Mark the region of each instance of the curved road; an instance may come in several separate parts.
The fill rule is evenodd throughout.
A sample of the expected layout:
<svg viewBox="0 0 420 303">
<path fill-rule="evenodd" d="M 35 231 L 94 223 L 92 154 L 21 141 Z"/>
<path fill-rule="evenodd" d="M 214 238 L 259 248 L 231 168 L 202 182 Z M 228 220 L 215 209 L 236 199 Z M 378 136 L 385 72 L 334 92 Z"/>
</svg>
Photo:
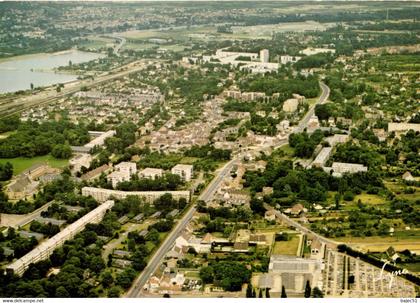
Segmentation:
<svg viewBox="0 0 420 303">
<path fill-rule="evenodd" d="M 141 296 L 144 287 L 148 280 L 155 271 L 168 251 L 171 249 L 176 239 L 182 232 L 192 218 L 196 210 L 195 206 L 192 206 L 178 222 L 176 226 L 167 237 L 149 261 L 145 269 L 141 272 L 140 276 L 136 279 L 131 288 L 126 294 L 126 297 L 136 298 Z M 212 181 L 200 196 L 199 199 L 206 202 L 210 200 L 223 180 L 230 172 L 234 165 L 238 163 L 241 155 L 240 153 L 234 159 L 230 161 L 221 169 L 216 177 Z M 322 91 L 321 95 L 316 103 L 312 106 L 296 128 L 295 128 L 294 132 L 302 131 L 306 128 L 309 121 L 314 112 L 315 105 L 324 103 L 328 99 L 330 90 L 324 83 L 320 82 L 320 84 Z M 287 139 L 284 140 L 278 147 L 287 143 Z M 298 228 L 305 228 L 292 220 L 295 223 L 299 225 Z M 287 216 L 280 214 L 290 220 Z"/>
</svg>

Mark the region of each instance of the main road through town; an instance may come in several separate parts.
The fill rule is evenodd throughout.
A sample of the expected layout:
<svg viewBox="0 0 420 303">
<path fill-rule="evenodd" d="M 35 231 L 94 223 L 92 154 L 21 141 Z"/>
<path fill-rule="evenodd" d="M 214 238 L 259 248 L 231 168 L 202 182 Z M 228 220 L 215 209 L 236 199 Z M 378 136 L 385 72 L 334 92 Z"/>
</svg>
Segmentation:
<svg viewBox="0 0 420 303">
<path fill-rule="evenodd" d="M 155 271 L 168 251 L 171 249 L 176 239 L 182 232 L 190 221 L 196 211 L 196 207 L 193 204 L 190 208 L 177 223 L 174 228 L 148 262 L 148 264 L 135 281 L 130 289 L 126 294 L 126 297 L 136 298 L 141 296 L 144 287 L 148 280 Z M 218 174 L 206 188 L 200 196 L 198 200 L 208 201 L 212 198 L 215 192 L 223 180 L 231 171 L 234 165 L 238 163 L 241 155 L 239 153 L 235 158 L 228 162 L 223 168 L 219 170 Z M 294 132 L 301 132 L 306 128 L 311 117 L 314 113 L 315 105 L 324 103 L 328 98 L 330 90 L 328 86 L 321 82 L 320 85 L 322 92 L 316 103 L 311 107 L 295 129 Z M 284 145 L 287 141 L 287 140 L 279 145 Z"/>
</svg>

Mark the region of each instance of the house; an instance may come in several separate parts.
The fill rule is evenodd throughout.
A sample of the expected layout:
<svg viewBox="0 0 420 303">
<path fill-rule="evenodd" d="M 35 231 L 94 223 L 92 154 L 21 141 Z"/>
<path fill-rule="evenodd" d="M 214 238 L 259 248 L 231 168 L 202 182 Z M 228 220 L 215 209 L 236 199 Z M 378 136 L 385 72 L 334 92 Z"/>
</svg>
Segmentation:
<svg viewBox="0 0 420 303">
<path fill-rule="evenodd" d="M 261 245 L 265 245 L 267 244 L 267 240 L 266 235 L 262 234 L 251 234 L 249 238 L 249 243 L 252 244 Z"/>
<path fill-rule="evenodd" d="M 405 172 L 402 176 L 402 179 L 405 181 L 411 182 L 416 180 L 415 179 L 409 171 Z"/>
<path fill-rule="evenodd" d="M 274 187 L 263 187 L 262 192 L 264 196 L 272 195 L 274 191 L 273 188 Z"/>
<path fill-rule="evenodd" d="M 133 218 L 133 221 L 137 222 L 137 223 L 142 221 L 144 217 L 144 214 L 141 213 L 137 215 Z"/>
<path fill-rule="evenodd" d="M 180 164 L 176 164 L 171 170 L 171 173 L 180 176 L 182 180 L 188 182 L 192 179 L 193 173 L 193 165 Z"/>
<path fill-rule="evenodd" d="M 310 258 L 313 259 L 323 259 L 325 251 L 325 244 L 318 240 L 319 239 L 313 239 L 310 245 L 311 253 Z"/>
<path fill-rule="evenodd" d="M 155 179 L 160 178 L 163 176 L 163 172 L 165 172 L 161 169 L 153 168 L 146 168 L 142 170 L 138 174 L 140 178 L 142 178 Z"/>
<path fill-rule="evenodd" d="M 395 262 L 399 257 L 399 256 L 393 246 L 390 246 L 386 251 L 387 256 Z"/>
<path fill-rule="evenodd" d="M 312 116 L 311 116 L 308 122 L 307 126 L 307 130 L 305 130 L 309 133 L 312 133 L 320 127 L 320 123 L 318 117 L 314 115 Z"/>
<path fill-rule="evenodd" d="M 23 199 L 32 195 L 36 192 L 37 188 L 38 188 L 39 182 L 34 181 L 31 179 L 26 175 L 19 175 L 16 180 L 12 181 L 7 187 L 6 192 L 9 198 L 13 200 L 16 200 Z"/>
<path fill-rule="evenodd" d="M 302 204 L 298 203 L 294 205 L 290 210 L 290 214 L 295 216 L 299 216 L 301 213 L 306 212 L 306 210 Z"/>
<path fill-rule="evenodd" d="M 179 213 L 179 210 L 177 209 L 175 209 L 173 210 L 167 214 L 167 216 L 174 217 Z"/>
<path fill-rule="evenodd" d="M 276 219 L 276 211 L 274 210 L 268 210 L 266 211 L 264 216 L 265 220 L 272 221 Z"/>
<path fill-rule="evenodd" d="M 103 173 L 105 173 L 109 171 L 110 170 L 110 166 L 107 164 L 105 164 L 92 170 L 82 175 L 80 178 L 82 181 L 86 181 L 93 180 L 97 178 Z"/>
<path fill-rule="evenodd" d="M 153 292 L 158 290 L 160 286 L 160 279 L 155 276 L 152 276 L 149 280 L 147 284 L 145 285 L 144 290 L 149 290 L 147 291 Z"/>
</svg>

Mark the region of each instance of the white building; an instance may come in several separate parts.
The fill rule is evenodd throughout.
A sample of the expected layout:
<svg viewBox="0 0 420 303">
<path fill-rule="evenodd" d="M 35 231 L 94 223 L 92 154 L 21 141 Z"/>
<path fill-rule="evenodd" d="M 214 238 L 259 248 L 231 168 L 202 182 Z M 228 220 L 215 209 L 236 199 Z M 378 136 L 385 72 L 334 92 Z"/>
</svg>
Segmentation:
<svg viewBox="0 0 420 303">
<path fill-rule="evenodd" d="M 335 54 L 335 50 L 334 49 L 324 48 L 307 48 L 305 49 L 300 51 L 299 53 L 307 56 L 313 55 L 321 53 L 328 53 Z"/>
<path fill-rule="evenodd" d="M 312 163 L 312 166 L 315 167 L 324 167 L 330 156 L 332 152 L 332 148 L 330 147 L 323 147 Z"/>
<path fill-rule="evenodd" d="M 264 63 L 268 63 L 269 61 L 269 50 L 265 49 L 261 49 L 263 50 L 260 50 L 260 61 Z"/>
<path fill-rule="evenodd" d="M 287 99 L 283 104 L 283 111 L 288 112 L 295 112 L 297 110 L 299 102 L 298 99 L 293 98 L 291 99 Z"/>
<path fill-rule="evenodd" d="M 393 132 L 393 131 L 398 133 L 401 132 L 406 132 L 410 130 L 413 130 L 417 132 L 420 132 L 420 124 L 414 123 L 388 123 L 388 132 Z"/>
<path fill-rule="evenodd" d="M 179 164 L 178 164 L 172 168 L 171 171 L 172 174 L 175 174 L 180 176 L 182 180 L 188 182 L 192 179 L 193 173 L 193 165 Z"/>
<path fill-rule="evenodd" d="M 95 147 L 96 146 L 100 146 L 104 145 L 106 139 L 112 137 L 116 134 L 116 131 L 114 130 L 110 130 L 110 131 L 99 133 L 98 131 L 98 136 L 88 143 L 84 145 L 84 147 L 91 149 Z"/>
<path fill-rule="evenodd" d="M 142 178 L 154 179 L 162 177 L 164 172 L 162 169 L 152 168 L 145 168 L 139 172 L 139 177 Z"/>
<path fill-rule="evenodd" d="M 324 169 L 328 171 L 328 170 L 332 170 L 333 172 L 333 176 L 340 177 L 345 173 L 349 173 L 352 174 L 360 172 L 365 172 L 369 169 L 367 167 L 361 164 L 348 163 L 334 162 L 333 163 L 330 169 L 326 167 Z"/>
<path fill-rule="evenodd" d="M 118 171 L 126 173 L 131 176 L 137 173 L 137 168 L 136 163 L 130 162 L 122 162 L 114 166 L 116 172 L 117 171 Z"/>
<path fill-rule="evenodd" d="M 82 196 L 90 196 L 99 202 L 102 202 L 106 201 L 112 197 L 116 199 L 123 199 L 129 196 L 136 196 L 142 198 L 145 202 L 152 203 L 158 198 L 163 195 L 168 193 L 172 195 L 173 199 L 178 200 L 181 198 L 185 198 L 188 202 L 190 198 L 190 191 L 125 191 L 105 189 L 101 188 L 89 187 L 82 187 Z"/>
<path fill-rule="evenodd" d="M 67 227 L 51 238 L 43 242 L 34 249 L 8 266 L 7 265 L 7 270 L 9 270 L 20 276 L 25 272 L 29 265 L 48 258 L 56 248 L 60 247 L 65 241 L 73 238 L 78 233 L 83 230 L 87 223 L 97 223 L 101 221 L 105 213 L 114 206 L 114 201 L 107 201 L 102 204 L 78 220 Z"/>
<path fill-rule="evenodd" d="M 301 59 L 302 58 L 298 56 L 294 56 L 284 55 L 285 56 L 280 56 L 280 63 L 284 65 L 288 63 L 295 63 Z"/>
<path fill-rule="evenodd" d="M 287 294 L 293 294 L 295 295 L 304 293 L 307 281 L 309 281 L 311 287 L 320 287 L 322 283 L 322 273 L 323 267 L 322 260 L 318 259 L 308 259 L 279 255 L 272 255 L 269 264 L 268 273 L 261 276 L 258 283 L 258 288 L 269 288 L 272 297 L 279 297 L 283 286 L 285 289 Z"/>
<path fill-rule="evenodd" d="M 75 173 L 80 172 L 82 167 L 89 168 L 92 160 L 92 156 L 90 154 L 86 154 L 84 153 L 82 154 L 77 154 L 72 158 L 70 159 L 69 164 L 74 174 Z"/>
<path fill-rule="evenodd" d="M 324 140 L 327 141 L 329 143 L 330 147 L 334 147 L 338 144 L 340 143 L 344 143 L 348 141 L 350 137 L 346 134 L 336 134 L 330 137 L 328 137 Z"/>
<path fill-rule="evenodd" d="M 115 171 L 108 175 L 107 178 L 108 182 L 111 182 L 114 189 L 119 183 L 123 182 L 128 181 L 130 180 L 132 175 L 136 174 L 137 170 L 136 164 L 132 162 L 121 162 L 115 166 Z"/>
</svg>

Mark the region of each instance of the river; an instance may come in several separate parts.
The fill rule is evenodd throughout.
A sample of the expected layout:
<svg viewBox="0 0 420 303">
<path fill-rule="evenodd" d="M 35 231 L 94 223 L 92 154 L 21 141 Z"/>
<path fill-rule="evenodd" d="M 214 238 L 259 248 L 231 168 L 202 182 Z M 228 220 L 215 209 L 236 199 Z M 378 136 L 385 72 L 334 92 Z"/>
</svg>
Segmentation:
<svg viewBox="0 0 420 303">
<path fill-rule="evenodd" d="M 103 57 L 104 55 L 97 53 L 85 52 L 73 50 L 49 54 L 44 53 L 25 56 L 21 56 L 10 58 L 0 61 L 0 93 L 4 93 L 30 89 L 32 82 L 35 87 L 53 85 L 53 84 L 69 82 L 77 79 L 77 75 L 54 72 L 53 68 L 68 65 L 70 61 L 75 64 L 89 61 Z"/>
</svg>

